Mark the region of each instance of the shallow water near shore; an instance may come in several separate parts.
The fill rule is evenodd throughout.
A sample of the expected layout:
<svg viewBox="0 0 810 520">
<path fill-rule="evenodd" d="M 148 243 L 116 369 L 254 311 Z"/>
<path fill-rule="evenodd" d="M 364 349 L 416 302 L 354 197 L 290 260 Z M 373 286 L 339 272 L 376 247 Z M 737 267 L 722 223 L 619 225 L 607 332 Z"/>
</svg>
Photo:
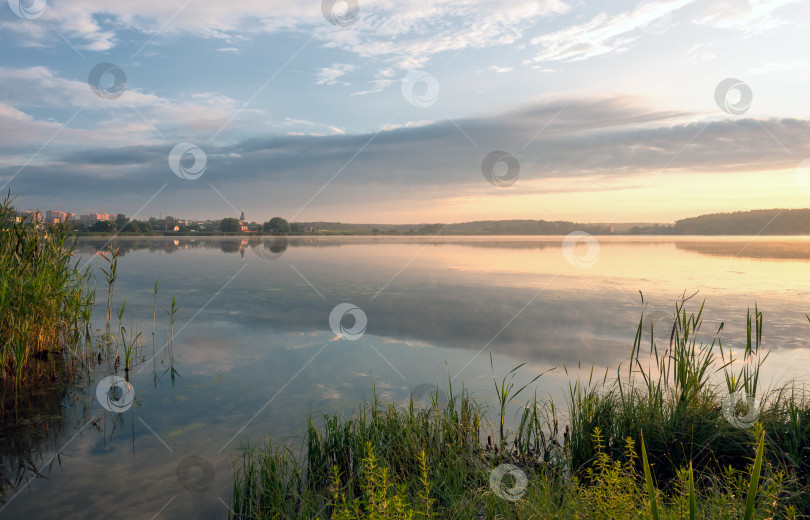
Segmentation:
<svg viewBox="0 0 810 520">
<path fill-rule="evenodd" d="M 136 395 L 132 406 L 120 415 L 105 411 L 96 398 L 97 383 L 114 372 L 108 365 L 93 366 L 88 379 L 50 404 L 33 400 L 16 428 L 3 427 L 3 457 L 27 460 L 46 478 L 31 479 L 30 470 L 16 486 L 6 484 L 0 518 L 105 518 L 112 515 L 152 518 L 226 518 L 232 479 L 231 463 L 243 442 L 263 442 L 268 435 L 298 447 L 308 414 L 337 413 L 371 397 L 372 384 L 381 398 L 405 404 L 410 390 L 424 384 L 466 386 L 485 403 L 493 399 L 490 351 L 498 378 L 525 361 L 517 379 L 527 382 L 539 372 L 556 367 L 528 390 L 561 402 L 568 382 L 563 369 L 614 373 L 628 355 L 643 307 L 648 345 L 650 323 L 660 345 L 667 345 L 675 300 L 697 292 L 686 308 L 696 311 L 705 300 L 703 339 L 709 342 L 723 321 L 723 346 L 743 349 L 747 310 L 756 304 L 765 317 L 763 344 L 771 353 L 761 372 L 764 381 L 803 380 L 810 364 L 810 275 L 810 238 L 752 237 L 598 237 L 567 248 L 562 237 L 261 237 L 249 238 L 116 238 L 121 251 L 113 308 L 126 296 L 125 328 L 142 330 L 145 342 L 129 378 Z M 340 303 L 352 303 L 368 320 L 364 331 L 358 314 L 337 321 L 348 331 L 357 330 L 357 340 L 338 337 L 329 316 Z M 172 383 L 166 349 L 169 305 L 174 294 L 180 307 L 174 329 L 173 365 L 179 375 Z M 108 239 L 81 238 L 76 249 L 82 260 L 100 266 L 97 252 Z M 154 361 L 152 354 L 152 287 L 160 279 Z M 104 288 L 99 284 L 96 326 L 102 327 Z M 3 475 L 15 484 L 8 467 Z"/>
</svg>

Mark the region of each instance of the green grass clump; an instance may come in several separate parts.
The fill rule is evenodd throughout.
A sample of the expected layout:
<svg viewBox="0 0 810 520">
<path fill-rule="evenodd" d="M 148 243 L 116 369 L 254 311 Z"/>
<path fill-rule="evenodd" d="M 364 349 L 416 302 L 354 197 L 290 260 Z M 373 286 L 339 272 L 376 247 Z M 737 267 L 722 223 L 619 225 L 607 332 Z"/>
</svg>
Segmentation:
<svg viewBox="0 0 810 520">
<path fill-rule="evenodd" d="M 506 407 L 524 388 L 512 384 L 517 368 L 495 381 L 497 407 L 490 421 L 487 408 L 463 390 L 457 395 L 448 387 L 449 401 L 444 405 L 433 399 L 428 409 L 403 408 L 374 399 L 347 416 L 325 415 L 319 427 L 310 419 L 305 440 L 298 452 L 269 442 L 263 449 L 247 448 L 235 476 L 231 519 L 297 518 L 340 519 L 372 518 L 527 519 L 699 518 L 752 519 L 806 518 L 805 504 L 810 503 L 810 401 L 792 384 L 764 391 L 759 383 L 759 370 L 766 356 L 761 354 L 763 315 L 756 309 L 747 316 L 747 339 L 739 359 L 721 341 L 722 324 L 710 342 L 699 339 L 703 308 L 687 313 L 685 298 L 676 305 L 667 349 L 659 349 L 653 338 L 645 360 L 641 355 L 643 312 L 631 353 L 629 371 L 620 370 L 612 381 L 605 377 L 573 378 L 569 388 L 567 410 L 563 415 L 551 400 L 541 404 L 535 396 L 525 404 L 511 433 L 504 418 Z M 525 490 L 510 472 L 502 473 L 501 485 L 510 490 L 507 494 L 493 487 L 490 477 L 504 463 L 526 474 Z M 748 399 L 729 406 L 731 392 L 742 392 Z M 758 413 L 748 415 L 748 400 Z M 564 417 L 564 433 L 560 435 L 560 416 Z"/>
<path fill-rule="evenodd" d="M 449 503 L 455 497 L 463 495 L 472 481 L 484 486 L 488 479 L 481 457 L 483 450 L 479 440 L 481 410 L 464 390 L 444 407 L 437 403 L 429 409 L 416 409 L 412 403 L 404 411 L 392 403 L 382 404 L 375 398 L 348 417 L 325 415 L 321 429 L 310 419 L 304 448 L 305 458 L 297 457 L 286 447 L 269 443 L 259 450 L 254 447 L 245 449 L 241 467 L 237 470 L 234 489 L 234 518 L 324 518 L 324 511 L 353 511 L 356 506 L 361 512 L 374 503 L 371 492 L 378 492 L 393 501 L 393 485 L 406 513 L 412 509 L 415 518 L 431 518 L 437 504 Z M 339 503 L 332 494 L 337 492 L 347 500 Z M 381 485 L 383 472 L 388 490 Z"/>
<path fill-rule="evenodd" d="M 810 502 L 810 421 L 810 404 L 805 393 L 792 382 L 776 388 L 763 389 L 759 379 L 759 370 L 768 354 L 762 352 L 763 315 L 756 309 L 748 315 L 746 325 L 747 334 L 741 357 L 735 359 L 732 349 L 722 344 L 722 323 L 710 341 L 699 340 L 704 306 L 691 313 L 685 309 L 686 299 L 676 305 L 668 348 L 660 349 L 651 330 L 648 356 L 641 357 L 643 314 L 638 326 L 627 372 L 619 371 L 614 379 L 590 377 L 585 383 L 577 380 L 570 385 L 569 400 L 571 435 L 568 443 L 572 471 L 580 475 L 597 456 L 598 448 L 591 435 L 596 427 L 602 432 L 607 450 L 612 459 L 625 460 L 622 439 L 640 439 L 642 430 L 651 466 L 656 469 L 656 479 L 663 490 L 670 491 L 677 482 L 679 471 L 692 465 L 697 474 L 719 476 L 726 474 L 729 467 L 736 471 L 743 469 L 748 461 L 756 423 L 767 432 L 766 439 L 769 448 L 763 463 L 782 478 L 795 503 L 802 504 Z M 732 409 L 728 409 L 731 395 L 736 392 L 741 398 Z M 749 405 L 755 406 L 755 414 L 747 416 Z M 728 411 L 740 420 L 729 420 Z"/>
<path fill-rule="evenodd" d="M 788 486 L 783 475 L 764 463 L 765 431 L 757 428 L 758 442 L 749 445 L 742 469 L 728 468 L 720 475 L 698 473 L 699 485 L 695 486 L 695 473 L 691 465 L 679 469 L 669 490 L 660 489 L 653 479 L 643 440 L 641 458 L 636 451 L 636 440 L 625 438 L 620 460 L 612 457 L 602 433 L 597 427 L 591 437 L 598 453 L 582 472 L 567 478 L 558 464 L 566 465 L 570 462 L 521 458 L 517 449 L 497 453 L 472 439 L 444 437 L 455 423 L 461 400 L 443 407 L 436 403 L 428 410 L 398 409 L 390 403 L 376 402 L 345 418 L 325 416 L 322 431 L 309 424 L 307 445 L 299 456 L 283 445 L 269 443 L 261 449 L 245 448 L 241 465 L 236 469 L 230 519 L 280 519 L 305 518 L 339 520 L 377 519 L 382 520 L 444 518 L 456 520 L 484 518 L 629 519 L 724 518 L 746 520 L 772 518 L 797 518 L 795 507 L 789 504 Z M 489 476 L 502 457 L 515 463 L 526 473 L 528 482 L 524 493 L 515 501 L 503 499 L 490 485 Z M 413 429 L 420 420 L 427 420 L 427 428 Z M 481 408 L 466 397 L 467 404 L 480 412 Z M 510 488 L 515 482 L 504 479 L 503 485 Z"/>
<path fill-rule="evenodd" d="M 81 271 L 73 254 L 74 241 L 71 237 L 69 228 L 62 225 L 18 222 L 10 199 L 0 200 L 0 381 L 5 389 L 44 379 L 52 379 L 63 373 L 69 353 L 75 356 L 80 340 L 90 335 L 90 320 L 94 296 L 89 268 Z"/>
</svg>

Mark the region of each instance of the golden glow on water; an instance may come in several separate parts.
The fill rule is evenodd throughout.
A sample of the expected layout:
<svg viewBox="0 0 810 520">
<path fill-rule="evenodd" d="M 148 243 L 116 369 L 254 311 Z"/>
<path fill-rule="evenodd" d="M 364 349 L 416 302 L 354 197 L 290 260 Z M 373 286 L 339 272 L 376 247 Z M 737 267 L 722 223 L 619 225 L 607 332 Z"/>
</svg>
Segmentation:
<svg viewBox="0 0 810 520">
<path fill-rule="evenodd" d="M 539 287 L 548 283 L 548 276 L 558 276 L 553 283 L 555 288 L 594 288 L 604 284 L 618 285 L 633 292 L 660 291 L 667 294 L 689 293 L 699 290 L 707 294 L 784 293 L 807 293 L 810 289 L 808 266 L 810 259 L 810 237 L 648 237 L 594 236 L 599 249 L 593 265 L 576 265 L 565 258 L 562 246 L 564 237 L 452 237 L 407 239 L 396 243 L 359 244 L 341 251 L 340 256 L 348 260 L 385 264 L 398 261 L 404 262 L 413 257 L 406 268 L 422 270 L 447 277 L 470 275 L 475 277 L 476 283 L 526 287 Z M 580 242 L 574 248 L 572 257 L 586 260 L 590 252 L 586 243 Z"/>
</svg>

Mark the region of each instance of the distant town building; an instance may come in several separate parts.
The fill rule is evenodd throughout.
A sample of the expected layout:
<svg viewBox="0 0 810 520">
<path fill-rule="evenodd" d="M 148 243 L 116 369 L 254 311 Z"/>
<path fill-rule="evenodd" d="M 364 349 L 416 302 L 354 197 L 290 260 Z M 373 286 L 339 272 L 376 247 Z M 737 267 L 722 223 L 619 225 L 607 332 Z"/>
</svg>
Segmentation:
<svg viewBox="0 0 810 520">
<path fill-rule="evenodd" d="M 247 223 L 244 209 L 242 209 L 241 214 L 239 219 L 240 225 L 240 229 L 243 233 L 248 231 L 248 227 Z"/>
<path fill-rule="evenodd" d="M 79 221 L 83 224 L 92 225 L 99 221 L 109 221 L 114 220 L 118 216 L 114 214 L 100 213 L 90 213 L 86 214 L 79 215 Z"/>
<path fill-rule="evenodd" d="M 20 213 L 20 215 L 22 222 L 31 223 L 41 223 L 43 220 L 43 216 L 41 212 L 36 210 L 25 210 Z"/>
<path fill-rule="evenodd" d="M 66 222 L 67 213 L 57 210 L 47 210 L 45 217 L 45 222 L 49 224 L 58 224 Z"/>
</svg>

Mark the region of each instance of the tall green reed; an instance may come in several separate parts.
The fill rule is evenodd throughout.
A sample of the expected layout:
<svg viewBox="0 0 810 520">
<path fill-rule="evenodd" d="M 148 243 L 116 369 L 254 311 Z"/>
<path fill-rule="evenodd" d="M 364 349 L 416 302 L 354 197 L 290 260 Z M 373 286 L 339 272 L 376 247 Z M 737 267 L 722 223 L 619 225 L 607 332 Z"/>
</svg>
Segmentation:
<svg viewBox="0 0 810 520">
<path fill-rule="evenodd" d="M 91 285 L 92 276 L 89 269 L 80 269 L 73 253 L 75 242 L 71 235 L 69 226 L 44 224 L 34 217 L 25 222 L 18 217 L 9 195 L 0 202 L 0 363 L 0 381 L 13 380 L 15 388 L 21 382 L 53 377 L 63 372 L 66 366 L 77 360 L 80 340 L 86 337 L 90 327 L 89 314 L 94 297 L 94 289 Z"/>
<path fill-rule="evenodd" d="M 525 364 L 525 362 L 511 369 L 501 380 L 500 385 L 494 374 L 494 367 L 492 355 L 490 351 L 490 361 L 493 378 L 499 409 L 499 440 L 498 445 L 500 449 L 500 453 L 503 455 L 505 439 L 505 425 L 506 409 L 508 405 L 530 385 L 538 380 L 544 374 L 542 373 L 536 376 L 529 382 L 518 388 L 514 380 L 517 373 Z"/>
<path fill-rule="evenodd" d="M 114 285 L 117 279 L 118 271 L 118 258 L 121 249 L 110 246 L 109 252 L 98 252 L 102 259 L 108 264 L 107 268 L 100 268 L 107 283 L 107 302 L 105 320 L 106 342 L 109 344 L 112 340 L 110 332 L 111 328 L 112 306 Z"/>
<path fill-rule="evenodd" d="M 169 323 L 167 348 L 169 359 L 169 367 L 167 370 L 170 374 L 170 379 L 173 385 L 177 376 L 179 376 L 179 372 L 174 368 L 174 352 L 173 348 L 174 344 L 173 342 L 174 338 L 174 326 L 177 319 L 177 313 L 180 309 L 176 302 L 176 298 L 173 294 L 171 302 L 171 307 L 165 311 L 169 316 Z"/>
</svg>

